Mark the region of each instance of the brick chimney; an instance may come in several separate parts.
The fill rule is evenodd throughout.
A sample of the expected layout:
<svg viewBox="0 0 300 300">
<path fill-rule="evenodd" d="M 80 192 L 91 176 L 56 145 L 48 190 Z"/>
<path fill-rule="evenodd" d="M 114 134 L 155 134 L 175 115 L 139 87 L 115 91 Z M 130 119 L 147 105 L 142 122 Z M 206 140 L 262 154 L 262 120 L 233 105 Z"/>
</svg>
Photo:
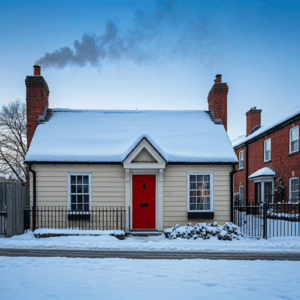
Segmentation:
<svg viewBox="0 0 300 300">
<path fill-rule="evenodd" d="M 28 149 L 32 140 L 35 131 L 37 126 L 38 118 L 40 115 L 44 115 L 45 109 L 48 108 L 48 101 L 49 91 L 47 83 L 41 75 L 41 71 L 40 66 L 34 65 L 34 76 L 27 76 L 25 81 L 26 89 L 26 96 L 27 118 L 27 149 Z"/>
<path fill-rule="evenodd" d="M 247 113 L 246 111 L 246 135 L 248 135 L 250 134 L 252 129 L 259 125 L 260 127 L 261 123 L 261 114 L 262 110 L 256 109 L 256 107 L 252 107 Z"/>
<path fill-rule="evenodd" d="M 223 76 L 219 74 L 215 76 L 217 78 L 213 81 L 215 82 L 210 91 L 207 99 L 208 101 L 208 109 L 213 111 L 215 119 L 221 119 L 226 131 L 227 131 L 227 101 L 228 87 L 226 83 L 221 83 L 221 76 Z"/>
</svg>

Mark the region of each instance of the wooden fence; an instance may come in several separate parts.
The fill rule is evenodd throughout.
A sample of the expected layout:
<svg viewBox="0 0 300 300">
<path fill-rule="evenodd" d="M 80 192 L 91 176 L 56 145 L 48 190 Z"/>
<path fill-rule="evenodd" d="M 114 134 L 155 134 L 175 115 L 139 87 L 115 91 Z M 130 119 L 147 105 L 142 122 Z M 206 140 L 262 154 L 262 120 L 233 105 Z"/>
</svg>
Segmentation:
<svg viewBox="0 0 300 300">
<path fill-rule="evenodd" d="M 8 237 L 24 233 L 24 210 L 28 204 L 28 187 L 20 185 L 13 183 L 0 183 L 0 234 L 5 235 Z"/>
</svg>

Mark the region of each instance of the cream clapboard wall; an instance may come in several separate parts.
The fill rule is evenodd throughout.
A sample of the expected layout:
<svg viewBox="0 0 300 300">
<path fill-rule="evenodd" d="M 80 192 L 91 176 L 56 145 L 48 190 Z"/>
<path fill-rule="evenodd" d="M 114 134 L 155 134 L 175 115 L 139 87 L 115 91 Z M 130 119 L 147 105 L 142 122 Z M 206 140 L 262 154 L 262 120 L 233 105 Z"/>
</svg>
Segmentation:
<svg viewBox="0 0 300 300">
<path fill-rule="evenodd" d="M 67 206 L 67 195 L 68 189 L 67 185 L 68 177 L 68 172 L 91 172 L 92 190 L 92 207 L 99 206 L 125 206 L 125 173 L 122 165 L 55 165 L 34 165 L 33 168 L 36 172 L 37 178 L 37 206 Z M 30 173 L 31 183 L 30 181 L 31 201 L 32 199 L 32 174 Z"/>
<path fill-rule="evenodd" d="M 67 186 L 68 172 L 92 172 L 92 206 L 114 206 L 116 207 L 125 206 L 125 172 L 122 165 L 96 165 L 92 166 L 80 165 L 34 165 L 33 168 L 36 172 L 37 176 L 37 206 L 67 206 Z M 163 177 L 163 227 L 166 228 L 176 224 L 185 225 L 190 222 L 194 224 L 199 222 L 199 220 L 193 222 L 187 219 L 187 172 L 213 172 L 214 187 L 213 196 L 213 203 L 215 216 L 215 220 L 203 220 L 209 222 L 217 221 L 220 225 L 230 220 L 230 173 L 232 170 L 232 165 L 167 165 Z M 32 173 L 30 173 L 30 182 L 31 206 L 32 204 Z"/>
<path fill-rule="evenodd" d="M 194 221 L 188 220 L 187 215 L 187 172 L 213 172 L 213 208 L 215 217 L 214 220 L 203 220 L 203 222 L 212 222 L 216 221 L 221 224 L 230 221 L 230 173 L 232 170 L 232 165 L 185 165 L 181 166 L 175 165 L 168 165 L 164 172 L 163 191 L 163 201 L 164 219 L 163 226 L 166 228 L 173 226 L 177 223 L 180 225 L 185 225 L 188 223 L 197 224 L 200 220 Z"/>
</svg>

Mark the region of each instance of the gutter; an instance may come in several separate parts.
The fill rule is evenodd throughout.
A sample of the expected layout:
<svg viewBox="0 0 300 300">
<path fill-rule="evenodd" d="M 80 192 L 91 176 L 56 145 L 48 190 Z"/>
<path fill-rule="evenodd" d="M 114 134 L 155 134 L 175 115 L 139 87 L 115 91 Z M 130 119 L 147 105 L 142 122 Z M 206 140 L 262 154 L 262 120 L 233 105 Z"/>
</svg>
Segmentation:
<svg viewBox="0 0 300 300">
<path fill-rule="evenodd" d="M 32 172 L 33 176 L 33 209 L 32 213 L 33 212 L 32 216 L 33 220 L 33 224 L 32 231 L 34 232 L 36 228 L 36 173 L 32 168 L 32 163 L 29 163 L 29 171 Z"/>
<path fill-rule="evenodd" d="M 230 221 L 233 222 L 233 214 L 234 198 L 234 175 L 237 171 L 235 170 L 235 166 L 233 163 L 232 167 L 233 165 L 233 171 L 230 172 Z"/>
</svg>

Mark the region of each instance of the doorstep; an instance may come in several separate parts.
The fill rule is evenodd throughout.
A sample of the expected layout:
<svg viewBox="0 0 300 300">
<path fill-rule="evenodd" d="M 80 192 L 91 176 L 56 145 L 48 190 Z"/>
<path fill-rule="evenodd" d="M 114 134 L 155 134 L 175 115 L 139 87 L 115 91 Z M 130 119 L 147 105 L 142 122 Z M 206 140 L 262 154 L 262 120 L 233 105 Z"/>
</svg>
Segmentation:
<svg viewBox="0 0 300 300">
<path fill-rule="evenodd" d="M 153 236 L 158 236 L 162 235 L 162 233 L 164 232 L 151 229 L 152 230 L 142 229 L 143 230 L 132 229 L 132 230 L 125 233 L 125 237 L 130 236 L 144 237 Z"/>
</svg>

